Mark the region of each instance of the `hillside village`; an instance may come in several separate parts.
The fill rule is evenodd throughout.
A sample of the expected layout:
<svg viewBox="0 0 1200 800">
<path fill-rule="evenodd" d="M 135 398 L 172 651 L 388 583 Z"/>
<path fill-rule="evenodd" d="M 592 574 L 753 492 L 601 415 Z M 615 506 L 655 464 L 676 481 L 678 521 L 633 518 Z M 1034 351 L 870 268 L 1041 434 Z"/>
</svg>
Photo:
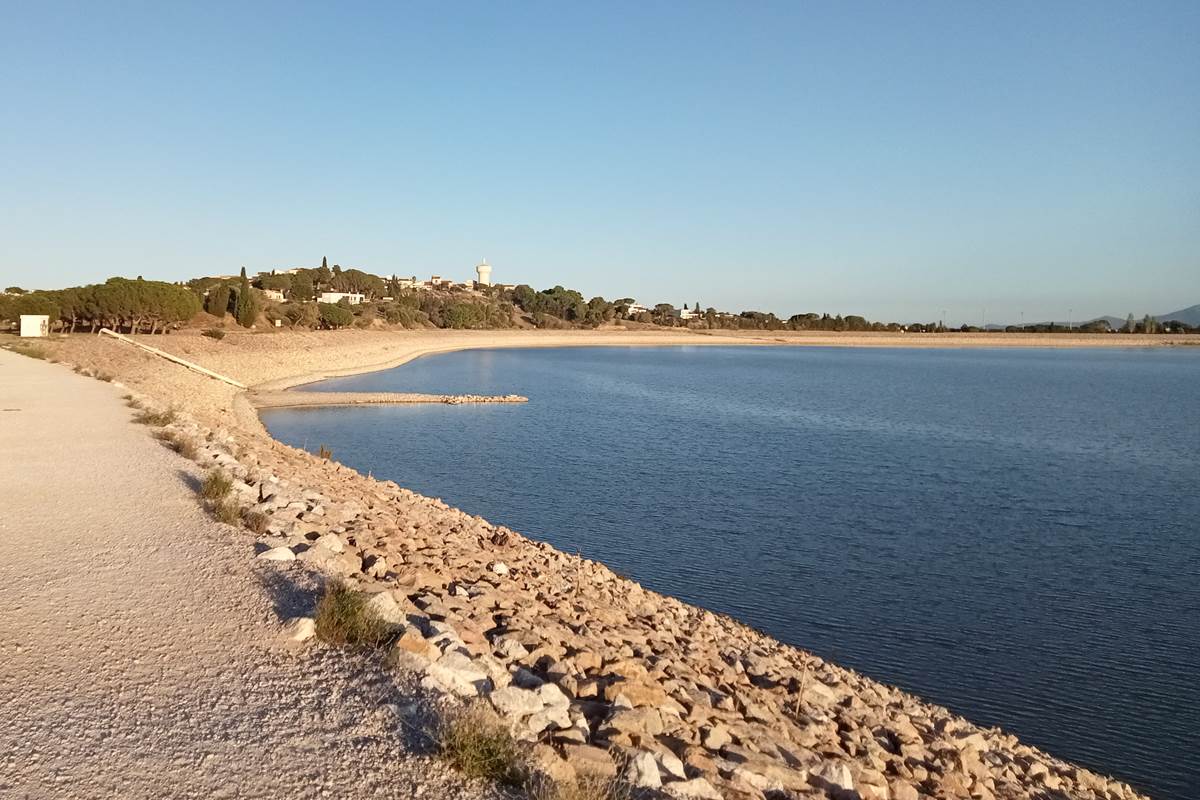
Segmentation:
<svg viewBox="0 0 1200 800">
<path fill-rule="evenodd" d="M 773 313 L 750 310 L 735 313 L 693 303 L 644 305 L 629 297 L 609 301 L 602 297 L 585 298 L 579 291 L 558 286 L 538 291 L 525 284 L 492 282 L 493 267 L 484 259 L 474 267 L 474 277 L 463 281 L 435 274 L 424 280 L 415 275 L 382 277 L 356 268 L 345 268 L 322 257 L 321 265 L 260 272 L 210 275 L 178 283 L 115 277 L 101 284 L 52 290 L 27 290 L 13 285 L 0 294 L 0 321 L 29 335 L 106 327 L 130 333 L 166 333 L 181 327 L 204 329 L 217 339 L 225 327 L 237 325 L 254 330 L 367 328 L 538 329 L 598 328 L 606 325 L 670 327 L 703 330 L 748 330 L 917 333 L 960 332 L 1099 333 L 1191 333 L 1200 331 L 1200 320 L 1193 307 L 1164 317 L 1146 314 L 1140 319 L 1103 317 L 1079 323 L 1048 322 L 1028 325 L 947 327 L 943 321 L 907 323 L 871 321 L 862 316 L 801 313 L 782 319 Z"/>
</svg>

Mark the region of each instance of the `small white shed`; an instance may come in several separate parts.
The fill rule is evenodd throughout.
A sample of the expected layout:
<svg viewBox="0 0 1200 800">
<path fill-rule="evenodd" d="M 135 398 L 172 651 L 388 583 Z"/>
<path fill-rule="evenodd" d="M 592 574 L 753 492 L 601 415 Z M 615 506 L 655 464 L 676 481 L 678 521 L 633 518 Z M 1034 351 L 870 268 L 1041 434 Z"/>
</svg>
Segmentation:
<svg viewBox="0 0 1200 800">
<path fill-rule="evenodd" d="M 27 314 L 20 316 L 20 337 L 26 338 L 31 337 L 47 337 L 49 334 L 49 315 L 31 315 Z"/>
</svg>

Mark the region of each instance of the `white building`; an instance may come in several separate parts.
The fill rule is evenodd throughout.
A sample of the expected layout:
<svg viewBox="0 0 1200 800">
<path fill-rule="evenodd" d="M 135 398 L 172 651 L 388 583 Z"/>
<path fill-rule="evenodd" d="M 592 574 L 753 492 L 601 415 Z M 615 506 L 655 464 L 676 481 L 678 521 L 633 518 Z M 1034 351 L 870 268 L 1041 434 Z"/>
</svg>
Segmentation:
<svg viewBox="0 0 1200 800">
<path fill-rule="evenodd" d="M 265 297 L 269 300 L 281 303 L 285 301 L 284 293 L 280 290 L 274 289 L 266 289 L 262 290 Z"/>
<path fill-rule="evenodd" d="M 45 337 L 49 335 L 49 315 L 34 315 L 24 314 L 20 316 L 20 337 L 26 338 L 35 337 Z"/>
<path fill-rule="evenodd" d="M 627 307 L 626 316 L 628 317 L 632 317 L 644 312 L 651 310 L 642 305 L 637 303 L 632 303 Z"/>
<path fill-rule="evenodd" d="M 485 258 L 476 266 L 477 282 L 480 286 L 491 286 L 491 276 L 492 268 Z"/>
<path fill-rule="evenodd" d="M 335 304 L 339 303 L 342 299 L 346 299 L 350 305 L 360 305 L 365 302 L 365 296 L 361 293 L 329 292 L 322 292 L 317 300 L 321 303 Z"/>
</svg>

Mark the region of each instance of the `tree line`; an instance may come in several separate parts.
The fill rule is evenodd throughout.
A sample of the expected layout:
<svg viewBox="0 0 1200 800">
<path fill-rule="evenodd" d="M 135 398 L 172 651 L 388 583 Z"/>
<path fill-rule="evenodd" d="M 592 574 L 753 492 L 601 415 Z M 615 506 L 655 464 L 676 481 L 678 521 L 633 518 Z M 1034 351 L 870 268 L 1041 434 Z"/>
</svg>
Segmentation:
<svg viewBox="0 0 1200 800">
<path fill-rule="evenodd" d="M 102 326 L 133 333 L 147 332 L 155 333 L 188 320 L 201 310 L 200 301 L 196 294 L 184 287 L 160 281 L 138 279 L 112 278 L 104 283 L 56 290 L 34 291 L 0 296 L 0 319 L 15 319 L 24 314 L 48 315 L 56 329 L 72 333 L 86 326 L 92 333 Z"/>
</svg>

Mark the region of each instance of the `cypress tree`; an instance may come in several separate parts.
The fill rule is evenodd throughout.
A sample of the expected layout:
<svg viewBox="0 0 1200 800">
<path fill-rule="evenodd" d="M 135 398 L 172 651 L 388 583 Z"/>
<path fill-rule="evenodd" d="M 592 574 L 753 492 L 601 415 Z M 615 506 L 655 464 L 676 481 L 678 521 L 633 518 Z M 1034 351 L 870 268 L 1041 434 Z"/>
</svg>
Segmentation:
<svg viewBox="0 0 1200 800">
<path fill-rule="evenodd" d="M 240 280 L 235 307 L 235 316 L 238 323 L 244 327 L 248 328 L 252 327 L 258 312 L 257 302 L 254 296 L 244 267 L 241 268 Z"/>
</svg>

